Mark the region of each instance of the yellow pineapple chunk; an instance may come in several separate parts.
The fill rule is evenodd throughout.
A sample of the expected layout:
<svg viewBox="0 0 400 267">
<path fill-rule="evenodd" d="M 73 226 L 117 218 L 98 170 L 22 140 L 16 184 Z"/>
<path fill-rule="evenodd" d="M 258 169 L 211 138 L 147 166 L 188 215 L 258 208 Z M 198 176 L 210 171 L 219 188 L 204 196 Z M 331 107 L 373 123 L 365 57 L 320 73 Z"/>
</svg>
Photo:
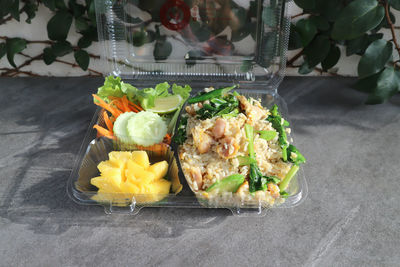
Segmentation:
<svg viewBox="0 0 400 267">
<path fill-rule="evenodd" d="M 114 164 L 121 168 L 121 169 L 125 168 L 125 165 L 128 160 L 131 159 L 132 155 L 131 152 L 115 151 L 113 151 L 109 153 L 109 161 Z"/>
<path fill-rule="evenodd" d="M 148 170 L 149 171 L 155 174 L 155 180 L 158 180 L 162 178 L 167 174 L 168 170 L 168 165 L 167 161 L 162 161 L 154 164 L 149 167 Z"/>
<path fill-rule="evenodd" d="M 99 190 L 103 190 L 103 191 L 111 193 L 114 192 L 121 192 L 120 187 L 120 186 L 115 184 L 114 182 L 109 180 L 108 177 L 104 177 L 100 176 L 91 179 L 91 184 L 99 188 Z"/>
<path fill-rule="evenodd" d="M 147 154 L 146 151 L 133 151 L 132 154 L 132 158 L 136 163 L 140 165 L 144 168 L 147 169 L 150 165 L 149 159 Z"/>
<path fill-rule="evenodd" d="M 163 179 L 159 179 L 161 180 L 154 181 L 151 185 L 153 190 L 152 190 L 154 194 L 163 195 L 165 195 L 169 193 L 170 192 L 171 182 L 167 180 Z"/>
<path fill-rule="evenodd" d="M 126 179 L 133 183 L 148 183 L 152 182 L 155 178 L 155 176 L 152 172 L 146 171 L 143 167 L 131 160 L 132 161 L 128 161 L 125 172 Z"/>
<path fill-rule="evenodd" d="M 109 160 L 101 162 L 98 166 L 101 176 L 97 177 L 91 179 L 91 184 L 99 188 L 98 193 L 91 198 L 98 202 L 111 202 L 115 205 L 122 206 L 130 204 L 133 197 L 139 203 L 149 203 L 159 201 L 169 194 L 171 186 L 171 182 L 162 178 L 168 173 L 168 163 L 164 161 L 156 163 L 150 166 L 149 159 L 145 151 L 124 152 L 118 151 L 109 152 Z"/>
</svg>

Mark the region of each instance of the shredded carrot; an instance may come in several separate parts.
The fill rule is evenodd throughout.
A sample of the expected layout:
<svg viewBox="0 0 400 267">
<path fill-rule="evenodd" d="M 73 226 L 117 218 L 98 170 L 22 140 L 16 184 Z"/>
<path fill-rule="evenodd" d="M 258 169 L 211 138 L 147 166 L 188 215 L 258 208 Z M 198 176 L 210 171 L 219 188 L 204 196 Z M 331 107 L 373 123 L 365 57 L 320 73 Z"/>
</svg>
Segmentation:
<svg viewBox="0 0 400 267">
<path fill-rule="evenodd" d="M 94 125 L 93 128 L 95 128 L 97 130 L 98 134 L 100 134 L 102 136 L 113 136 L 113 133 L 106 129 L 98 125 Z"/>
<path fill-rule="evenodd" d="M 104 110 L 103 115 L 104 121 L 108 129 L 112 134 L 113 132 L 113 124 L 108 116 L 107 112 L 105 111 Z"/>
<path fill-rule="evenodd" d="M 91 95 L 100 103 L 96 103 L 95 101 L 95 104 L 101 107 L 102 107 L 107 110 L 116 118 L 123 113 L 117 109 L 113 108 L 112 106 L 108 104 L 99 97 L 97 95 L 93 94 Z"/>
<path fill-rule="evenodd" d="M 137 110 L 142 111 L 143 109 L 143 108 L 135 104 L 136 103 L 129 102 L 129 104 L 137 109 Z"/>
<path fill-rule="evenodd" d="M 129 104 L 129 109 L 132 111 L 137 113 L 141 111 L 137 109 L 133 106 L 131 105 L 130 105 Z"/>
<path fill-rule="evenodd" d="M 120 97 L 120 102 L 122 107 L 125 112 L 131 111 L 128 105 L 128 100 L 125 95 L 121 98 Z"/>
</svg>

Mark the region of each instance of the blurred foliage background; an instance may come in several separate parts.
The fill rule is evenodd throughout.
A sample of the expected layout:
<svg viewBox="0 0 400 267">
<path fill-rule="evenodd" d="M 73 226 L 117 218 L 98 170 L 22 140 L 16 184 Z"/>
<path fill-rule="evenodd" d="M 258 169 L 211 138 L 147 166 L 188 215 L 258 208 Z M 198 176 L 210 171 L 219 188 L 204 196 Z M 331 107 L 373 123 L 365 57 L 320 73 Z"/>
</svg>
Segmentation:
<svg viewBox="0 0 400 267">
<path fill-rule="evenodd" d="M 358 78 L 353 87 L 368 94 L 366 103 L 371 104 L 382 103 L 400 91 L 400 48 L 397 35 L 399 27 L 395 25 L 396 21 L 395 13 L 400 9 L 400 0 L 294 0 L 300 11 L 292 16 L 289 45 L 290 55 L 287 61 L 287 68 L 296 69 L 299 74 L 305 75 L 315 71 L 328 75 L 338 75 L 338 63 L 341 58 L 358 55 L 357 72 Z M 57 63 L 73 68 L 81 68 L 86 75 L 102 75 L 102 70 L 89 67 L 90 62 L 99 58 L 99 54 L 88 52 L 98 40 L 94 0 L 0 0 L 0 28 L 13 21 L 23 22 L 26 27 L 34 21 L 40 8 L 46 8 L 51 15 L 46 24 L 47 39 L 24 38 L 16 32 L 9 34 L 0 34 L 0 58 L 1 62 L 0 75 L 13 77 L 19 75 L 36 76 L 41 75 L 25 68 L 35 62 L 40 61 L 47 65 Z M 213 3 L 222 6 L 229 4 L 230 9 L 228 13 L 223 7 L 219 9 L 221 13 L 212 16 L 223 16 L 231 18 L 223 23 L 215 23 L 206 27 L 197 21 L 190 20 L 190 33 L 187 37 L 199 42 L 205 42 L 210 49 L 209 53 L 215 53 L 215 47 L 218 47 L 218 53 L 225 53 L 230 50 L 233 42 L 242 40 L 254 33 L 254 22 L 256 1 L 250 1 L 250 7 L 247 12 L 239 5 L 241 1 L 225 0 L 217 0 Z M 167 60 L 173 49 L 173 45 L 156 29 L 146 29 L 146 22 L 134 17 L 124 16 L 124 20 L 130 23 L 137 23 L 142 26 L 129 37 L 134 46 L 139 47 L 147 43 L 155 42 L 153 54 L 156 60 Z M 164 2 L 159 0 L 129 0 L 151 15 L 153 21 L 159 20 L 159 11 Z M 204 51 L 189 51 L 186 64 L 193 64 L 204 55 Z M 228 26 L 233 32 L 230 39 L 223 37 L 211 38 L 221 32 Z M 26 53 L 30 46 L 41 43 L 42 47 L 36 54 Z M 274 23 L 268 11 L 261 15 L 266 23 Z M 206 1 L 187 0 L 188 5 L 192 7 Z M 125 1 L 114 1 L 114 5 L 120 5 Z M 211 14 L 198 14 L 204 19 Z M 271 6 L 277 0 L 267 1 Z M 72 41 L 70 35 L 79 36 Z"/>
</svg>

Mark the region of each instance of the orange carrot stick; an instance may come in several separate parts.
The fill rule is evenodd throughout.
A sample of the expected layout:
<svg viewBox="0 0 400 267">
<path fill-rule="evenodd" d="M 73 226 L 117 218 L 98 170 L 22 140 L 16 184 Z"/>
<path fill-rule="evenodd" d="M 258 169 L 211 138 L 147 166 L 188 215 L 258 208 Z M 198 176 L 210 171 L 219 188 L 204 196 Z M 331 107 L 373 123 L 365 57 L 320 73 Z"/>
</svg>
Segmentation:
<svg viewBox="0 0 400 267">
<path fill-rule="evenodd" d="M 101 98 L 94 94 L 91 95 L 100 103 L 96 103 L 95 101 L 95 104 L 101 107 L 102 107 L 110 112 L 113 116 L 117 118 L 122 112 L 117 109 L 116 109 L 112 107 L 104 101 Z"/>
<path fill-rule="evenodd" d="M 98 125 L 94 125 L 93 128 L 95 128 L 97 130 L 98 134 L 100 134 L 102 136 L 113 136 L 113 133 L 106 129 Z"/>
<path fill-rule="evenodd" d="M 105 111 L 104 110 L 103 115 L 104 121 L 108 129 L 112 134 L 113 131 L 113 124 L 108 116 L 107 112 Z"/>
</svg>

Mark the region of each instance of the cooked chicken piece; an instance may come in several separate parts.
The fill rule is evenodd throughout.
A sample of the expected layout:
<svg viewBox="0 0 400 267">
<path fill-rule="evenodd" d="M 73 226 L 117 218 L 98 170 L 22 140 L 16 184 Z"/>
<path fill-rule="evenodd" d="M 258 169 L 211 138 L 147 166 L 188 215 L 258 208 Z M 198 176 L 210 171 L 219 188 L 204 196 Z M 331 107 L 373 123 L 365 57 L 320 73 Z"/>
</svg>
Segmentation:
<svg viewBox="0 0 400 267">
<path fill-rule="evenodd" d="M 240 146 L 236 143 L 234 138 L 230 137 L 226 137 L 222 139 L 221 138 L 220 143 L 217 148 L 217 153 L 222 157 L 226 159 L 228 159 L 232 158 L 237 154 L 239 147 Z"/>
<path fill-rule="evenodd" d="M 202 175 L 201 171 L 199 167 L 193 167 L 192 166 L 191 171 L 192 180 L 196 183 L 198 190 L 201 190 L 203 183 Z"/>
<path fill-rule="evenodd" d="M 267 187 L 272 197 L 277 198 L 280 196 L 280 191 L 279 187 L 275 184 L 271 183 L 269 183 Z"/>
<path fill-rule="evenodd" d="M 214 128 L 213 126 L 212 132 L 213 136 L 217 139 L 221 138 L 224 134 L 226 125 L 226 121 L 224 119 L 220 118 L 218 118 L 215 123 Z"/>
<path fill-rule="evenodd" d="M 247 122 L 252 125 L 253 123 L 254 122 L 259 120 L 263 117 L 265 112 L 259 107 L 254 105 L 251 105 L 247 98 L 241 95 L 237 97 L 240 103 L 240 105 L 241 109 L 245 111 L 247 118 L 248 116 L 248 120 Z"/>
<path fill-rule="evenodd" d="M 193 106 L 191 105 L 189 105 L 185 107 L 186 112 L 190 115 L 192 116 L 196 115 L 196 113 Z"/>
<path fill-rule="evenodd" d="M 213 141 L 213 138 L 209 135 L 203 131 L 198 129 L 196 127 L 192 129 L 192 133 L 194 144 L 198 150 L 199 153 L 202 154 L 208 152 L 210 148 Z"/>
</svg>

